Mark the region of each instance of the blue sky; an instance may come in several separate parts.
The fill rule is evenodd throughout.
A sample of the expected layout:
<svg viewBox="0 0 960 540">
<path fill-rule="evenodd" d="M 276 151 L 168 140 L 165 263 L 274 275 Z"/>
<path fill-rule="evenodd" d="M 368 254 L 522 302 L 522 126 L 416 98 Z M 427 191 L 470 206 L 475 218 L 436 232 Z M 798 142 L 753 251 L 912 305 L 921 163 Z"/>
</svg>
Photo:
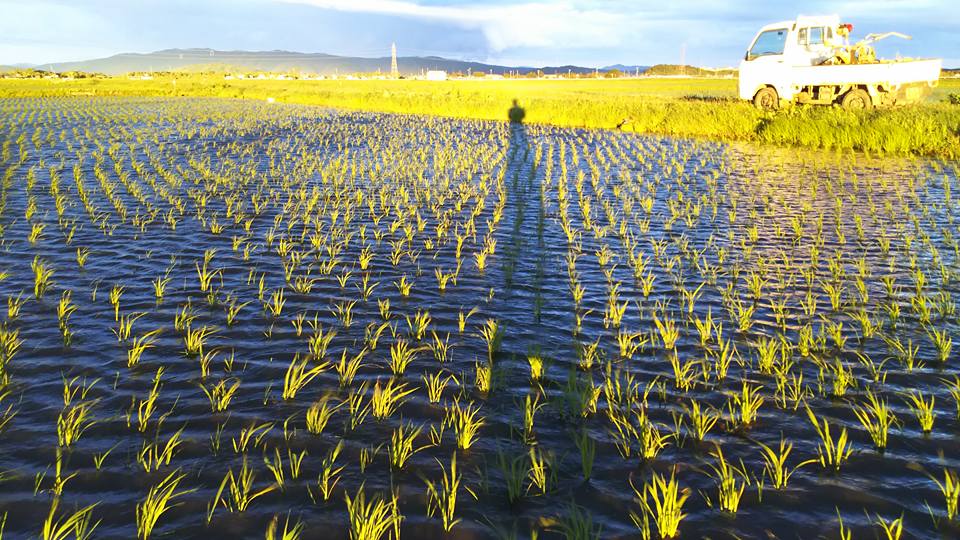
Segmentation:
<svg viewBox="0 0 960 540">
<path fill-rule="evenodd" d="M 689 65 L 735 66 L 759 25 L 797 16 L 797 3 L 775 0 L 727 1 L 723 0 L 657 1 L 639 0 L 62 0 L 0 0 L 0 64 L 53 62 L 95 58 L 123 52 L 146 52 L 169 48 L 204 47 L 226 50 L 288 50 L 362 56 L 388 56 L 391 41 L 397 43 L 400 55 L 432 55 L 513 65 L 586 65 L 679 63 L 682 49 Z M 802 3 L 802 14 L 838 14 L 855 25 L 854 38 L 870 32 L 897 30 L 914 36 L 912 41 L 891 39 L 878 48 L 881 55 L 943 57 L 947 66 L 960 66 L 960 16 L 953 0 L 855 0 L 831 2 L 808 0 Z"/>
</svg>

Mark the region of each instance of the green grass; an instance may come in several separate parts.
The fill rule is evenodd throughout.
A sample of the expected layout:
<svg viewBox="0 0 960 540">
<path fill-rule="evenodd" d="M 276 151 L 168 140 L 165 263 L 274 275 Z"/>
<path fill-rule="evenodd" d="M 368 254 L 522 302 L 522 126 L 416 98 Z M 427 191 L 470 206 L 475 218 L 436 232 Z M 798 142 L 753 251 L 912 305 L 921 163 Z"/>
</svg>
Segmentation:
<svg viewBox="0 0 960 540">
<path fill-rule="evenodd" d="M 438 82 L 407 80 L 346 80 L 312 81 L 228 80 L 213 76 L 181 75 L 176 78 L 163 77 L 145 81 L 121 78 L 66 81 L 0 80 L 0 97 L 79 96 L 202 96 L 262 100 L 384 112 L 422 114 L 485 120 L 504 120 L 514 98 L 526 109 L 526 122 L 561 126 L 613 129 L 628 117 L 624 131 L 677 136 L 761 142 L 784 146 L 866 151 L 871 153 L 928 155 L 952 158 L 960 156 L 960 107 L 949 103 L 949 96 L 960 89 L 960 80 L 945 79 L 926 104 L 910 107 L 854 113 L 823 107 L 792 107 L 774 114 L 764 113 L 736 99 L 736 79 L 681 78 L 557 80 L 463 80 Z"/>
</svg>

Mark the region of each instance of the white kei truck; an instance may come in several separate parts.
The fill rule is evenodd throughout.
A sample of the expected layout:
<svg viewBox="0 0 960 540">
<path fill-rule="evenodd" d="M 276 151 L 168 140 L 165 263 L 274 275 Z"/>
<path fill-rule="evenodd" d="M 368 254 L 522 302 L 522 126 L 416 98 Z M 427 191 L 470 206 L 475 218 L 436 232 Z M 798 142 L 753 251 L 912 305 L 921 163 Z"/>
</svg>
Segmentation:
<svg viewBox="0 0 960 540">
<path fill-rule="evenodd" d="M 938 83 L 942 66 L 941 59 L 911 59 L 879 60 L 870 44 L 890 36 L 910 38 L 900 33 L 869 34 L 862 40 L 851 45 L 847 41 L 853 25 L 842 23 L 838 15 L 824 16 L 800 16 L 795 20 L 765 25 L 755 36 L 739 67 L 739 94 L 741 99 L 752 101 L 760 109 L 775 110 L 784 102 L 826 105 L 838 104 L 847 109 L 869 109 L 873 107 L 901 105 L 918 102 L 928 95 Z"/>
</svg>

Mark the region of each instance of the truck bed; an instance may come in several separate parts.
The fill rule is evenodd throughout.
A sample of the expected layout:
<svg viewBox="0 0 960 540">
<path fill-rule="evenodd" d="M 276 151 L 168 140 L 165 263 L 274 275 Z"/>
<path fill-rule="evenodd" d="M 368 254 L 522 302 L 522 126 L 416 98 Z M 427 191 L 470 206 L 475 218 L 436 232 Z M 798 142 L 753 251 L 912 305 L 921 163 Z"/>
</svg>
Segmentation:
<svg viewBox="0 0 960 540">
<path fill-rule="evenodd" d="M 877 84 L 894 89 L 906 84 L 923 82 L 933 84 L 939 80 L 942 64 L 940 59 L 932 60 L 916 60 L 881 62 L 872 64 L 800 66 L 790 68 L 792 81 L 795 86 L 843 85 L 852 83 L 861 84 Z"/>
</svg>

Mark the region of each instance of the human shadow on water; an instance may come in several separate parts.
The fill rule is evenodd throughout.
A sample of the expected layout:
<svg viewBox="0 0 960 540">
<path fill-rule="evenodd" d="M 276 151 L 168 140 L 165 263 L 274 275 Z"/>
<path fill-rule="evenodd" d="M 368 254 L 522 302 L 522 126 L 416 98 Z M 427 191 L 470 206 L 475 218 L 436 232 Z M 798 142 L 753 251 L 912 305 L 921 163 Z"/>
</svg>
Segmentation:
<svg viewBox="0 0 960 540">
<path fill-rule="evenodd" d="M 508 117 L 510 122 L 511 132 L 511 146 L 517 146 L 515 145 L 526 146 L 527 144 L 526 130 L 523 123 L 526 113 L 524 109 L 518 105 L 518 100 L 514 99 L 512 107 L 508 111 Z"/>
<path fill-rule="evenodd" d="M 513 101 L 513 105 L 508 111 L 508 118 L 512 124 L 522 124 L 526 114 L 524 109 L 518 105 L 518 100 L 514 99 Z"/>
</svg>

